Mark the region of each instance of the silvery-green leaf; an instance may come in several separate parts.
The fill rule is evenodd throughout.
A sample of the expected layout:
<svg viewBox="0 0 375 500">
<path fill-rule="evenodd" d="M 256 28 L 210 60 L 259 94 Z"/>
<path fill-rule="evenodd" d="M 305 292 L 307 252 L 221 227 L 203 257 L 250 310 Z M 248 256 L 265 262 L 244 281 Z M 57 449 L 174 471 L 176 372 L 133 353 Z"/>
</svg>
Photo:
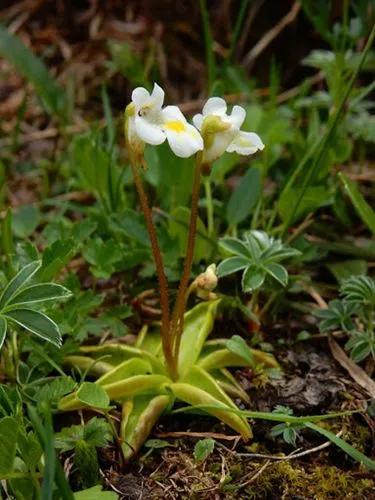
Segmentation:
<svg viewBox="0 0 375 500">
<path fill-rule="evenodd" d="M 8 311 L 4 316 L 8 319 L 45 340 L 50 342 L 60 348 L 62 340 L 59 329 L 55 322 L 43 313 L 29 309 L 23 308 Z"/>
<path fill-rule="evenodd" d="M 37 284 L 29 286 L 23 289 L 18 293 L 8 302 L 8 306 L 21 304 L 23 305 L 49 301 L 64 298 L 71 296 L 71 292 L 63 286 L 57 284 L 51 283 L 45 283 L 41 284 Z"/>
<path fill-rule="evenodd" d="M 222 261 L 218 266 L 217 270 L 217 274 L 219 278 L 236 272 L 245 268 L 249 265 L 249 258 L 241 256 L 234 257 L 230 257 Z"/>
<path fill-rule="evenodd" d="M 4 290 L 0 298 L 0 309 L 4 308 L 7 304 L 18 291 L 22 286 L 26 284 L 41 266 L 41 261 L 36 261 L 27 265 L 20 270 L 8 284 Z"/>
<path fill-rule="evenodd" d="M 249 266 L 244 272 L 242 278 L 242 288 L 244 292 L 250 292 L 257 289 L 261 287 L 265 279 L 266 275 L 264 270 L 260 268 L 253 266 Z"/>
<path fill-rule="evenodd" d="M 219 242 L 219 246 L 227 251 L 232 254 L 239 255 L 248 258 L 251 256 L 249 252 L 249 250 L 246 246 L 245 243 L 237 238 L 229 237 L 224 237 L 226 238 L 222 238 Z"/>
<path fill-rule="evenodd" d="M 1 316 L 0 317 L 0 350 L 3 345 L 6 337 L 7 329 L 7 322 L 5 318 Z"/>
<path fill-rule="evenodd" d="M 269 263 L 265 268 L 265 269 L 270 276 L 271 276 L 277 281 L 284 287 L 288 284 L 288 273 L 285 268 L 281 265 L 276 263 Z"/>
</svg>

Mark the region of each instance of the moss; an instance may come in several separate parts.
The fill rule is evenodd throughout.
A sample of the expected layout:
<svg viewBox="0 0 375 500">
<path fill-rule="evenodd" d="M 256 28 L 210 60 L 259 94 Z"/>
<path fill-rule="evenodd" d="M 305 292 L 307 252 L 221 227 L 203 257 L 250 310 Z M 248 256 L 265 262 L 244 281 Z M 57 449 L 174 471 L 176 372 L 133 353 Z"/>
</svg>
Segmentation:
<svg viewBox="0 0 375 500">
<path fill-rule="evenodd" d="M 236 464 L 230 467 L 230 473 L 234 480 L 235 479 L 239 478 L 244 474 L 244 470 L 242 464 Z"/>
<path fill-rule="evenodd" d="M 348 426 L 344 433 L 343 438 L 344 439 L 361 452 L 366 453 L 366 447 L 371 441 L 371 432 L 368 426 L 361 425 L 356 422 L 353 422 L 354 425 Z"/>
<path fill-rule="evenodd" d="M 317 500 L 342 500 L 343 498 L 359 500 L 368 500 L 374 492 L 375 483 L 372 479 L 356 478 L 353 473 L 342 471 L 332 466 L 319 466 L 309 471 L 301 466 L 296 465 L 291 462 L 279 462 L 271 465 L 252 483 L 245 489 L 247 499 L 254 500 L 269 498 L 307 498 Z"/>
</svg>

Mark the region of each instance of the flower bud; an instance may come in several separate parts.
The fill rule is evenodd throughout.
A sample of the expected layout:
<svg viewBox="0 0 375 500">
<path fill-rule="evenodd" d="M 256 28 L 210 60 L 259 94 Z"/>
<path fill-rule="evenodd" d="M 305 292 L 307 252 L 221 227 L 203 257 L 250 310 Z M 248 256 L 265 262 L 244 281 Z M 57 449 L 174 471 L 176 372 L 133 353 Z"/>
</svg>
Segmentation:
<svg viewBox="0 0 375 500">
<path fill-rule="evenodd" d="M 192 287 L 200 298 L 206 300 L 212 300 L 216 298 L 216 294 L 212 293 L 212 292 L 216 287 L 218 283 L 218 278 L 216 274 L 216 265 L 211 263 L 204 272 L 199 275 L 193 282 Z"/>
<path fill-rule="evenodd" d="M 134 102 L 129 103 L 125 109 L 124 118 L 124 129 L 126 145 L 128 149 L 129 155 L 131 156 L 139 162 L 143 156 L 145 144 L 139 137 L 135 129 L 135 116 L 136 112 Z"/>
</svg>

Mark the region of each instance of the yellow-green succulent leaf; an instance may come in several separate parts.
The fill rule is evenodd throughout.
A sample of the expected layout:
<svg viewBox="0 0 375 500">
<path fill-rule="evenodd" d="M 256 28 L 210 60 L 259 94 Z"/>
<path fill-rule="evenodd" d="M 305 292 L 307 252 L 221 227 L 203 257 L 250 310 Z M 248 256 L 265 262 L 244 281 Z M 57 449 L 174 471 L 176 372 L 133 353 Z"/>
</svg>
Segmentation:
<svg viewBox="0 0 375 500">
<path fill-rule="evenodd" d="M 138 337 L 137 341 L 136 346 L 146 352 L 151 353 L 156 357 L 159 358 L 163 356 L 163 353 L 161 340 L 160 325 L 156 324 L 150 327 L 148 326 L 143 327 Z"/>
<path fill-rule="evenodd" d="M 233 408 L 237 408 L 235 404 L 227 394 L 221 389 L 219 385 L 211 375 L 207 372 L 201 368 L 197 366 L 193 366 L 189 372 L 184 378 L 179 380 L 179 382 L 186 383 L 199 388 L 205 391 L 219 401 Z"/>
<path fill-rule="evenodd" d="M 155 374 L 153 375 L 137 375 L 121 381 L 115 382 L 102 386 L 106 391 L 111 400 L 122 400 L 139 394 L 146 393 L 163 392 L 163 387 L 171 383 L 170 379 L 163 375 Z"/>
<path fill-rule="evenodd" d="M 78 410 L 86 407 L 86 406 L 83 402 L 79 400 L 75 392 L 72 393 L 67 395 L 62 398 L 61 399 L 58 404 L 58 410 L 63 411 L 69 411 Z"/>
<path fill-rule="evenodd" d="M 96 383 L 102 386 L 106 385 L 126 379 L 132 377 L 136 375 L 144 375 L 152 373 L 152 367 L 149 361 L 145 360 L 141 358 L 135 358 L 127 360 L 121 363 L 115 367 L 109 372 L 105 374 L 96 381 Z"/>
<path fill-rule="evenodd" d="M 208 354 L 200 359 L 197 364 L 202 368 L 208 371 L 228 367 L 252 366 L 245 358 L 244 358 L 235 353 L 231 352 L 226 348 L 219 349 Z M 261 365 L 266 368 L 276 368 L 279 366 L 276 360 L 272 355 L 256 349 L 250 349 L 256 365 Z"/>
<path fill-rule="evenodd" d="M 131 459 L 139 450 L 149 435 L 153 427 L 170 403 L 172 396 L 168 395 L 153 395 L 149 396 L 138 396 L 123 403 L 122 412 L 121 430 L 122 450 L 126 460 Z"/>
<path fill-rule="evenodd" d="M 238 367 L 249 366 L 249 363 L 245 359 L 234 353 L 225 348 L 214 351 L 198 360 L 197 365 L 204 369 L 209 371 L 226 367 L 230 366 L 233 367 Z"/>
<path fill-rule="evenodd" d="M 256 364 L 257 365 L 263 366 L 265 368 L 279 368 L 280 366 L 276 359 L 272 354 L 264 352 L 264 351 L 252 348 L 250 348 L 253 357 Z"/>
<path fill-rule="evenodd" d="M 150 394 L 166 392 L 168 391 L 164 388 L 171 383 L 170 379 L 163 375 L 153 374 L 155 375 L 136 375 L 120 381 L 110 383 L 105 385 L 101 385 L 108 395 L 111 400 L 117 400 L 121 401 L 139 394 Z M 77 398 L 77 391 L 64 397 L 59 401 L 58 409 L 62 411 L 69 411 L 81 409 L 88 406 L 83 403 Z"/>
<path fill-rule="evenodd" d="M 217 407 L 205 410 L 205 412 L 216 417 L 217 418 L 222 421 L 241 435 L 244 440 L 249 440 L 252 436 L 251 428 L 246 420 L 238 415 L 237 415 L 226 410 L 219 409 L 224 407 L 228 409 L 231 407 L 229 407 L 205 391 L 199 388 L 186 383 L 181 383 L 177 382 L 170 385 L 170 388 L 176 398 L 191 405 L 211 405 Z"/>
<path fill-rule="evenodd" d="M 238 398 L 247 403 L 250 403 L 250 399 L 249 396 L 233 376 L 228 370 L 224 369 L 218 370 L 213 370 L 210 374 L 215 380 L 218 384 L 230 397 L 234 398 Z"/>
<path fill-rule="evenodd" d="M 218 300 L 203 302 L 194 307 L 185 314 L 184 329 L 182 336 L 178 364 L 178 370 L 181 377 L 188 373 L 199 357 L 206 339 L 211 332 L 213 327 L 217 308 L 220 301 L 220 299 Z"/>
<path fill-rule="evenodd" d="M 106 359 L 101 360 L 97 360 L 90 357 L 77 355 L 69 355 L 64 358 L 64 365 L 72 368 L 76 368 L 83 372 L 88 373 L 93 376 L 101 376 L 113 369 L 113 365 L 107 362 Z"/>
<path fill-rule="evenodd" d="M 139 331 L 135 345 L 136 348 L 142 348 L 142 344 L 144 339 L 147 334 L 148 330 L 148 325 L 146 324 L 144 325 L 143 325 L 140 331 Z"/>
<path fill-rule="evenodd" d="M 135 347 L 119 344 L 103 344 L 105 345 L 93 346 L 82 346 L 79 351 L 86 354 L 93 358 L 99 358 L 107 356 L 105 361 L 115 366 L 127 360 L 134 358 L 143 358 L 151 363 L 154 373 L 158 373 L 162 374 L 166 373 L 165 367 L 159 359 L 151 353 Z"/>
</svg>

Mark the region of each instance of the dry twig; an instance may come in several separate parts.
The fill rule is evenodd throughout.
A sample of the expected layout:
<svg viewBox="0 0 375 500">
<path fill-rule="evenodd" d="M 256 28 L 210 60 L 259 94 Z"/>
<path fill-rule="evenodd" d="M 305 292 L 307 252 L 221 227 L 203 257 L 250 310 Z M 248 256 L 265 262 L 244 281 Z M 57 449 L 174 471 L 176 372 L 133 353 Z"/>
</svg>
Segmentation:
<svg viewBox="0 0 375 500">
<path fill-rule="evenodd" d="M 349 373 L 353 380 L 366 390 L 371 397 L 375 399 L 375 382 L 368 376 L 364 370 L 348 357 L 341 347 L 338 344 L 330 335 L 328 341 L 331 352 L 333 356 L 340 365 Z"/>
<path fill-rule="evenodd" d="M 249 69 L 254 61 L 266 48 L 283 30 L 286 26 L 292 23 L 296 18 L 301 8 L 300 2 L 295 2 L 292 7 L 292 8 L 272 29 L 268 31 L 250 51 L 244 58 L 242 63 L 245 68 Z"/>
<path fill-rule="evenodd" d="M 185 437 L 200 438 L 208 438 L 224 440 L 231 441 L 235 441 L 239 439 L 239 435 L 233 435 L 229 436 L 224 434 L 219 433 L 201 432 L 162 432 L 154 434 L 157 437 L 164 438 L 168 437 L 173 438 Z"/>
</svg>

